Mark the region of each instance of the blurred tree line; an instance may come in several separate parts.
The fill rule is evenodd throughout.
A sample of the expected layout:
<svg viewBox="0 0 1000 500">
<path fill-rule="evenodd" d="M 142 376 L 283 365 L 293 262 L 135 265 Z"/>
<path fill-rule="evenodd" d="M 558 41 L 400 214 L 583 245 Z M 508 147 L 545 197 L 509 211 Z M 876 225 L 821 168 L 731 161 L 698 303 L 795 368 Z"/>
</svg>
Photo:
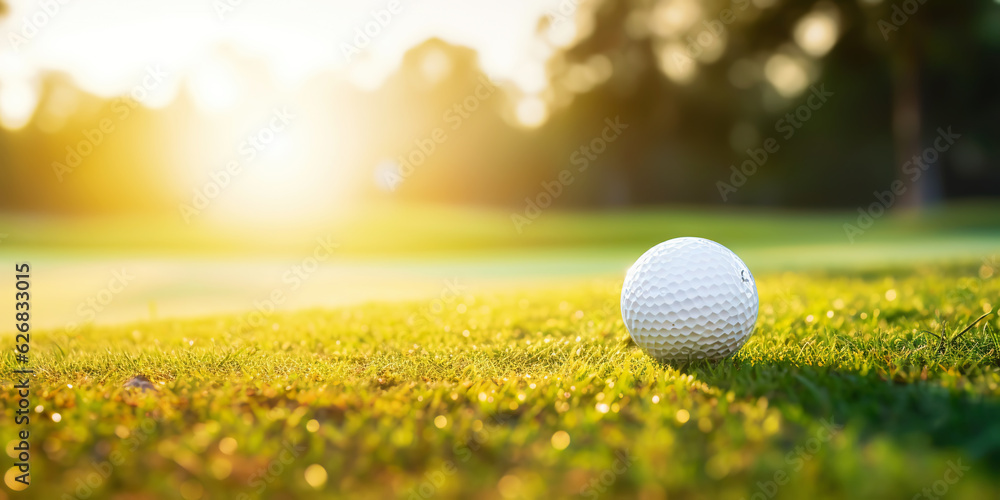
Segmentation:
<svg viewBox="0 0 1000 500">
<path fill-rule="evenodd" d="M 556 103 L 550 120 L 537 131 L 495 127 L 490 116 L 460 131 L 474 147 L 442 153 L 422 169 L 432 172 L 407 182 L 396 196 L 524 206 L 568 168 L 573 178 L 556 203 L 575 206 L 644 205 L 666 202 L 851 208 L 869 203 L 901 181 L 893 209 L 931 204 L 946 198 L 989 197 L 1000 195 L 1000 146 L 992 120 L 1000 114 L 1000 97 L 994 90 L 1000 82 L 1000 5 L 990 0 L 931 1 L 700 1 L 700 19 L 679 30 L 667 27 L 663 36 L 656 34 L 656 17 L 666 17 L 665 24 L 682 14 L 661 8 L 681 2 L 664 0 L 582 3 L 566 0 L 567 12 L 554 12 L 539 28 L 543 37 L 568 17 L 590 28 L 551 60 L 546 101 Z M 457 93 L 426 90 L 407 83 L 419 80 L 420 60 L 436 48 L 431 42 L 414 50 L 388 90 L 409 99 L 433 102 L 432 109 L 447 109 Z M 629 128 L 581 173 L 574 165 L 573 156 L 601 135 L 605 119 L 618 116 Z M 801 33 L 803 18 L 832 17 L 836 23 L 835 43 L 817 56 L 815 30 Z M 733 171 L 759 154 L 768 139 L 774 139 L 777 150 L 742 176 Z M 928 154 L 942 130 L 961 136 L 943 152 Z M 814 89 L 832 93 L 817 110 L 808 106 Z M 800 84 L 802 90 L 781 94 L 781 78 Z M 686 61 L 696 70 L 692 76 L 671 77 Z M 496 103 L 499 116 L 517 104 L 508 94 L 506 102 Z M 453 49 L 451 58 L 463 61 L 472 55 Z M 422 126 L 432 126 L 433 115 Z"/>
<path fill-rule="evenodd" d="M 355 91 L 358 103 L 403 111 L 389 119 L 368 117 L 354 122 L 361 136 L 378 137 L 359 168 L 372 172 L 360 189 L 375 197 L 521 208 L 554 181 L 562 185 L 555 204 L 569 208 L 677 203 L 851 208 L 869 203 L 898 180 L 906 187 L 893 208 L 931 204 L 942 199 L 1000 196 L 1000 142 L 993 122 L 1000 113 L 1000 6 L 992 0 L 925 1 L 851 0 L 836 1 L 746 0 L 695 2 L 698 17 L 692 21 L 681 0 L 565 1 L 539 25 L 539 37 L 554 39 L 555 54 L 548 63 L 549 86 L 540 96 L 548 105 L 548 119 L 537 129 L 520 125 L 515 111 L 526 96 L 516 86 L 498 83 L 500 91 L 484 99 L 448 133 L 448 140 L 398 182 L 381 183 L 399 164 L 432 129 L 446 125 L 447 111 L 476 93 L 483 81 L 475 52 L 432 39 L 409 51 L 399 71 L 374 92 Z M 0 134 L 0 208 L 57 211 L 176 210 L 179 194 L 157 191 L 163 179 L 133 172 L 118 162 L 106 174 L 136 187 L 132 192 L 100 192 L 100 183 L 56 183 L 49 166 L 69 137 L 88 125 L 86 116 L 68 125 L 69 135 L 60 137 L 33 127 Z M 170 170 L 169 155 L 155 146 L 141 148 L 122 144 L 100 153 L 146 169 Z M 960 136 L 915 176 L 913 155 L 922 155 L 948 127 Z M 158 120 L 156 112 L 141 109 L 131 124 L 137 138 L 165 128 L 170 120 Z M 602 134 L 610 119 L 628 126 L 598 153 L 590 147 Z M 447 74 L 428 76 L 428 59 L 447 57 Z M 43 94 L 43 104 L 54 88 L 67 86 L 65 75 L 52 75 Z M 93 96 L 85 97 L 92 107 L 108 106 Z M 572 25 L 569 38 L 558 34 Z"/>
<path fill-rule="evenodd" d="M 874 190 L 885 191 L 897 179 L 907 186 L 898 207 L 932 203 L 944 197 L 991 196 L 1000 193 L 1000 152 L 991 121 L 1000 109 L 1000 100 L 994 90 L 1000 81 L 1000 8 L 995 1 L 973 0 L 951 2 L 855 0 L 841 1 L 735 1 L 701 2 L 703 19 L 675 37 L 688 55 L 711 48 L 702 39 L 724 45 L 718 58 L 700 65 L 698 74 L 682 85 L 655 72 L 657 58 L 663 67 L 663 40 L 629 31 L 638 11 L 651 16 L 668 1 L 636 0 L 600 4 L 591 36 L 567 50 L 566 59 L 581 62 L 602 53 L 615 62 L 616 69 L 631 58 L 649 69 L 630 79 L 613 79 L 585 97 L 570 114 L 590 112 L 593 118 L 572 117 L 572 122 L 595 120 L 597 115 L 620 113 L 638 125 L 627 150 L 616 149 L 632 203 L 653 203 L 665 197 L 694 202 L 721 201 L 712 186 L 730 178 L 731 167 L 747 160 L 746 148 L 758 148 L 767 137 L 776 137 L 781 147 L 730 198 L 738 202 L 761 204 L 843 206 L 871 202 Z M 836 20 L 836 42 L 826 54 L 810 53 L 810 31 L 803 21 L 819 13 Z M 780 97 L 769 77 L 780 80 L 785 71 L 777 57 L 802 61 L 809 86 L 797 95 Z M 917 175 L 910 159 L 920 156 L 948 126 L 962 138 Z M 788 113 L 796 114 L 817 85 L 835 94 L 819 109 L 797 115 L 802 126 L 784 140 Z M 716 32 L 722 20 L 725 42 Z"/>
</svg>

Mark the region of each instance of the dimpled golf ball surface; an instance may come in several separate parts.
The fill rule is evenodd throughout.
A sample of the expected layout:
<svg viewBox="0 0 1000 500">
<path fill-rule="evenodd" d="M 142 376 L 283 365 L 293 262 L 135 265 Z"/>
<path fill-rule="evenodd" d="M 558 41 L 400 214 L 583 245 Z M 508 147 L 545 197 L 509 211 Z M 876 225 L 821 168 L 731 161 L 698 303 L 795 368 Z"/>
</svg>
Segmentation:
<svg viewBox="0 0 1000 500">
<path fill-rule="evenodd" d="M 722 245 L 702 238 L 685 237 L 668 240 L 655 246 L 642 255 L 628 271 L 621 295 L 621 308 L 624 322 L 632 339 L 651 356 L 663 359 L 710 359 L 728 356 L 740 348 L 754 328 L 758 310 L 758 298 L 754 278 L 742 260 Z"/>
</svg>

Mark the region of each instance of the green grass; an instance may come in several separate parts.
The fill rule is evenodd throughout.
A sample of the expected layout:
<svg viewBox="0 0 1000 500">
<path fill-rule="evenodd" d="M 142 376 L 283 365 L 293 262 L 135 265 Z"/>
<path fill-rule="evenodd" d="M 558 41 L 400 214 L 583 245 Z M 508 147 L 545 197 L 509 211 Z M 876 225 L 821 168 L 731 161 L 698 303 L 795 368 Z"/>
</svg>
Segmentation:
<svg viewBox="0 0 1000 500">
<path fill-rule="evenodd" d="M 1000 242 L 1000 203 L 987 200 L 944 205 L 919 212 L 894 211 L 878 219 L 851 243 L 842 225 L 857 223 L 858 212 L 850 210 L 824 211 L 798 211 L 748 207 L 730 208 L 679 207 L 590 211 L 546 210 L 519 233 L 510 219 L 515 210 L 384 204 L 356 208 L 347 219 L 282 221 L 277 226 L 251 218 L 239 224 L 233 222 L 184 224 L 176 214 L 78 217 L 0 215 L 0 253 L 66 256 L 69 248 L 73 256 L 139 254 L 203 255 L 209 254 L 229 256 L 236 254 L 298 255 L 311 250 L 318 236 L 331 235 L 337 240 L 339 255 L 394 257 L 483 254 L 506 256 L 512 252 L 536 250 L 639 253 L 670 237 L 696 235 L 722 242 L 731 248 L 750 249 L 779 245 L 788 247 L 819 246 L 841 252 L 844 248 L 869 246 L 911 252 L 916 248 L 959 242 L 974 247 L 996 248 Z M 812 262 L 825 260 L 812 256 Z"/>
<path fill-rule="evenodd" d="M 629 341 L 618 310 L 619 281 L 595 281 L 584 287 L 564 285 L 430 302 L 371 304 L 359 307 L 269 315 L 256 327 L 246 327 L 244 315 L 84 329 L 71 336 L 38 331 L 33 338 L 36 376 L 32 404 L 44 408 L 32 420 L 34 485 L 19 496 L 46 499 L 91 492 L 90 498 L 612 498 L 616 497 L 741 499 L 778 498 L 912 498 L 947 477 L 950 463 L 971 467 L 947 489 L 947 498 L 998 498 L 1000 486 L 1000 336 L 994 315 L 942 351 L 936 338 L 920 330 L 954 332 L 1000 303 L 1000 271 L 992 263 L 876 270 L 859 274 L 774 273 L 757 276 L 762 303 L 756 331 L 737 356 L 723 361 L 673 365 L 648 358 Z M 4 348 L 1 437 L 13 438 L 12 350 Z M 122 384 L 135 375 L 149 376 L 159 390 L 124 389 Z"/>
</svg>

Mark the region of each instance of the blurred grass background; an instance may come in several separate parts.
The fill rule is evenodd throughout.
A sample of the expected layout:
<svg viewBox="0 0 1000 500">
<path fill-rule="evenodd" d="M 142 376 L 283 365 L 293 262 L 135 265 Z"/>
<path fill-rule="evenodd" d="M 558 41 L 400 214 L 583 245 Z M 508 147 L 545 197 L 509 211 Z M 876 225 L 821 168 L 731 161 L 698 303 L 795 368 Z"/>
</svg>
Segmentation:
<svg viewBox="0 0 1000 500">
<path fill-rule="evenodd" d="M 372 256 L 471 254 L 523 249 L 579 251 L 635 251 L 676 236 L 695 234 L 741 248 L 810 246 L 833 248 L 863 248 L 873 245 L 899 247 L 885 254 L 886 259 L 920 254 L 921 248 L 907 248 L 919 242 L 928 255 L 948 255 L 932 247 L 967 243 L 970 251 L 981 250 L 1000 238 L 1000 203 L 986 200 L 945 204 L 918 212 L 894 212 L 874 220 L 873 226 L 851 240 L 843 227 L 846 223 L 857 226 L 858 213 L 841 210 L 810 211 L 744 207 L 737 210 L 689 207 L 580 211 L 550 210 L 518 231 L 508 211 L 425 205 L 372 204 L 343 222 L 299 223 L 294 219 L 282 226 L 184 224 L 175 217 L 121 216 L 64 217 L 60 216 L 0 214 L 0 226 L 7 234 L 0 247 L 5 252 L 25 251 L 58 254 L 108 253 L 203 255 L 224 254 L 247 255 L 290 254 L 307 250 L 316 236 L 331 235 L 336 239 L 339 255 Z M 826 266 L 835 256 L 815 257 L 816 266 Z"/>
<path fill-rule="evenodd" d="M 903 212 L 883 216 L 851 244 L 842 225 L 855 222 L 856 214 L 841 211 L 791 212 L 769 209 L 744 209 L 737 212 L 694 208 L 585 212 L 547 211 L 519 234 L 505 211 L 458 209 L 441 206 L 376 206 L 343 223 L 281 228 L 219 227 L 208 224 L 187 226 L 172 219 L 151 222 L 148 218 L 98 217 L 69 219 L 37 216 L 0 218 L 0 231 L 10 234 L 0 245 L 0 257 L 36 263 L 39 290 L 37 319 L 41 326 L 58 327 L 92 320 L 103 324 L 134 320 L 252 310 L 275 290 L 282 290 L 287 300 L 275 306 L 280 309 L 433 298 L 454 283 L 476 290 L 528 288 L 595 277 L 620 278 L 631 263 L 649 247 L 672 237 L 696 235 L 718 241 L 738 252 L 755 274 L 800 270 L 823 270 L 846 275 L 933 263 L 982 263 L 988 268 L 1000 253 L 1000 204 L 981 202 L 939 206 L 916 216 Z M 118 295 L 91 317 L 81 312 L 97 308 L 80 304 L 104 289 L 111 276 L 123 270 L 135 276 L 126 293 Z M 330 257 L 300 279 L 289 278 L 289 271 L 309 260 L 322 239 L 337 246 Z"/>
</svg>

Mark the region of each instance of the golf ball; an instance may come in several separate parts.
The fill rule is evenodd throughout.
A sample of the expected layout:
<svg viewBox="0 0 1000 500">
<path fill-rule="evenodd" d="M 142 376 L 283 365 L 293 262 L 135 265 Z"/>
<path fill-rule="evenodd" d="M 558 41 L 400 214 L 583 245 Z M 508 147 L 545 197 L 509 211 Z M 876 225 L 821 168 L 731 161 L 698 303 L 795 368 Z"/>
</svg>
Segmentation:
<svg viewBox="0 0 1000 500">
<path fill-rule="evenodd" d="M 704 238 L 682 237 L 660 243 L 643 254 L 628 270 L 621 293 L 621 308 L 623 320 L 632 339 L 651 356 L 664 359 L 697 359 L 725 357 L 737 351 L 744 343 L 754 328 L 758 311 L 758 297 L 754 278 L 742 260 L 724 246 Z"/>
</svg>

